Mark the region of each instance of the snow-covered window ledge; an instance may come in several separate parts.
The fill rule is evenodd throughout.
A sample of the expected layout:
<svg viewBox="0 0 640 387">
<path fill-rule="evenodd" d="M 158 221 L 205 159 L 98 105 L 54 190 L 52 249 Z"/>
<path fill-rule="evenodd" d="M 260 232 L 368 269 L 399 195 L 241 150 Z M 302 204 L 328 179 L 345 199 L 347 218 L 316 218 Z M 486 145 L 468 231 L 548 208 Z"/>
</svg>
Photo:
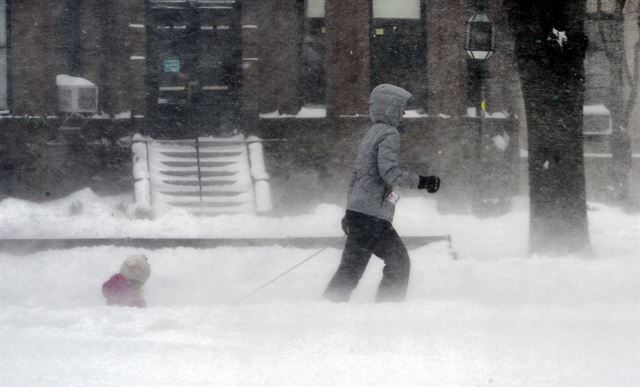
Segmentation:
<svg viewBox="0 0 640 387">
<path fill-rule="evenodd" d="M 132 117 L 131 111 L 125 111 L 116 114 L 112 117 L 116 120 L 120 120 L 131 119 Z"/>
<path fill-rule="evenodd" d="M 282 119 L 286 118 L 307 119 L 313 119 L 326 118 L 326 107 L 302 107 L 300 111 L 296 115 L 286 114 L 282 114 L 277 110 L 273 112 L 267 113 L 260 113 L 259 116 L 262 119 Z"/>
<path fill-rule="evenodd" d="M 345 114 L 339 115 L 339 118 L 355 118 L 368 117 L 368 115 L 355 113 L 353 114 Z"/>
<path fill-rule="evenodd" d="M 429 117 L 429 115 L 420 110 L 406 110 L 404 115 L 403 118 L 406 119 L 414 119 L 425 118 Z"/>
<path fill-rule="evenodd" d="M 512 118 L 510 114 L 506 112 L 485 112 L 484 117 L 484 118 L 493 119 L 505 119 Z M 467 117 L 477 118 L 481 117 L 476 113 L 478 113 L 475 107 L 471 107 L 467 108 Z"/>
</svg>

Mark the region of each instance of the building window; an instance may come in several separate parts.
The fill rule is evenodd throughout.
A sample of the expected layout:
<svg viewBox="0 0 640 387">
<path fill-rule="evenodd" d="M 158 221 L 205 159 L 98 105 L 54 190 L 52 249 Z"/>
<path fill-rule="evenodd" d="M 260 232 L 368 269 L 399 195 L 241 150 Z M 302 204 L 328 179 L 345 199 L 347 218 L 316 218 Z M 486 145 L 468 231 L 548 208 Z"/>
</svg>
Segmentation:
<svg viewBox="0 0 640 387">
<path fill-rule="evenodd" d="M 391 83 L 402 87 L 411 92 L 414 96 L 409 102 L 410 108 L 419 109 L 424 107 L 424 99 L 426 88 L 426 44 L 424 24 L 425 0 L 372 0 L 372 15 L 370 40 L 371 80 L 372 87 L 382 83 Z"/>
<path fill-rule="evenodd" d="M 326 77 L 325 60 L 326 45 L 325 32 L 325 0 L 301 0 L 304 15 L 303 19 L 301 67 L 301 96 L 303 106 L 321 106 L 325 104 Z"/>
<path fill-rule="evenodd" d="M 7 23 L 6 0 L 0 0 L 0 112 L 7 112 L 8 108 L 7 94 L 8 88 L 7 43 Z"/>
<path fill-rule="evenodd" d="M 613 14 L 616 12 L 617 8 L 619 2 L 614 0 L 587 0 L 587 5 L 586 7 L 587 13 L 599 13 L 601 12 L 607 14 Z"/>
<path fill-rule="evenodd" d="M 57 32 L 55 62 L 56 60 L 56 71 L 60 73 L 76 76 L 82 76 L 80 65 L 80 0 L 65 0 L 57 3 L 52 12 L 58 13 L 55 15 Z"/>
<path fill-rule="evenodd" d="M 420 4 L 420 0 L 373 0 L 373 17 L 380 19 L 420 19 L 421 13 Z"/>
</svg>

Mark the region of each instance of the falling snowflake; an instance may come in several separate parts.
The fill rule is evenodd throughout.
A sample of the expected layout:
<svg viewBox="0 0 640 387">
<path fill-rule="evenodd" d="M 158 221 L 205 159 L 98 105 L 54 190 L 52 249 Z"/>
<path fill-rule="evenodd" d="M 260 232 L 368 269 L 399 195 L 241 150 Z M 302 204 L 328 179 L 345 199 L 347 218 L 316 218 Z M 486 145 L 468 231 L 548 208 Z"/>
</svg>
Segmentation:
<svg viewBox="0 0 640 387">
<path fill-rule="evenodd" d="M 562 49 L 564 45 L 568 40 L 567 36 L 565 31 L 560 31 L 554 28 L 552 28 L 552 30 L 547 39 L 549 41 L 553 41 L 557 42 L 561 49 Z"/>
</svg>

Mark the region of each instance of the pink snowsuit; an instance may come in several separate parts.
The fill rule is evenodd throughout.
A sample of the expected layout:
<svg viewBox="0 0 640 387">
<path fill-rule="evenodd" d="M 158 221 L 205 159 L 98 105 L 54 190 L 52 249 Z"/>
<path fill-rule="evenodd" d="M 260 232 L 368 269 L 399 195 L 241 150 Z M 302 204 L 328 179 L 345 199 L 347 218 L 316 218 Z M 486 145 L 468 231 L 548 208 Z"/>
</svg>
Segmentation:
<svg viewBox="0 0 640 387">
<path fill-rule="evenodd" d="M 113 275 L 109 280 L 102 285 L 102 291 L 107 301 L 107 305 L 133 306 L 140 307 L 145 307 L 146 303 L 143 298 L 141 287 L 136 287 L 127 279 L 122 275 L 118 273 Z"/>
</svg>

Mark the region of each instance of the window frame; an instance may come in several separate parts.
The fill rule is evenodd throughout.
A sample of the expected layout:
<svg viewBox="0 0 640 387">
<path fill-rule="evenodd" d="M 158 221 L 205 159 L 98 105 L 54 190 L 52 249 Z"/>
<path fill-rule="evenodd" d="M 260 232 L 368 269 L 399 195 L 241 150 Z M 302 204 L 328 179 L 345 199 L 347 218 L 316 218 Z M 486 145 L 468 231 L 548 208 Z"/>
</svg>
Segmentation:
<svg viewBox="0 0 640 387">
<path fill-rule="evenodd" d="M 384 1 L 388 2 L 392 4 L 396 3 L 397 6 L 397 0 L 371 0 L 371 12 L 372 18 L 385 19 L 389 19 L 412 20 L 422 20 L 423 12 L 422 10 L 424 1 L 420 0 L 411 0 L 418 4 L 418 16 L 416 17 L 407 18 L 395 16 L 391 17 L 380 17 L 376 16 L 376 3 L 379 1 Z"/>
<path fill-rule="evenodd" d="M 8 5 L 6 0 L 0 0 L 0 114 L 5 114 L 9 113 L 9 35 L 9 18 Z"/>
<path fill-rule="evenodd" d="M 399 18 L 378 18 L 374 17 L 374 0 L 369 0 L 369 26 L 370 30 L 369 39 L 370 67 L 370 76 L 371 88 L 375 87 L 377 83 L 381 83 L 380 76 L 376 71 L 379 67 L 376 62 L 375 42 L 378 26 L 394 22 L 400 23 L 404 20 L 417 25 L 420 30 L 417 45 L 417 51 L 422 54 L 414 57 L 419 59 L 413 64 L 417 68 L 422 68 L 415 79 L 416 90 L 407 87 L 400 82 L 396 82 L 400 86 L 405 88 L 413 94 L 408 108 L 420 110 L 426 108 L 428 74 L 427 73 L 427 52 L 428 48 L 427 43 L 427 30 L 426 26 L 427 8 L 427 0 L 417 0 L 420 8 L 420 17 L 407 19 Z"/>
<path fill-rule="evenodd" d="M 308 13 L 308 5 L 310 0 L 299 0 L 297 4 L 298 9 L 299 25 L 300 46 L 298 58 L 298 64 L 299 68 L 298 75 L 298 96 L 301 107 L 326 107 L 327 101 L 327 67 L 326 59 L 327 49 L 326 28 L 326 13 L 321 17 L 314 16 L 309 18 Z M 322 72 L 315 77 L 319 91 L 314 95 L 309 92 L 310 88 L 306 86 L 308 80 L 309 74 L 305 67 L 308 62 L 305 55 L 309 45 L 306 39 L 312 26 L 316 31 L 319 24 L 320 26 L 319 40 L 314 41 L 315 45 L 320 45 L 322 61 Z M 319 1 L 323 3 L 326 11 L 326 1 L 322 0 L 311 0 L 312 1 Z"/>
</svg>

